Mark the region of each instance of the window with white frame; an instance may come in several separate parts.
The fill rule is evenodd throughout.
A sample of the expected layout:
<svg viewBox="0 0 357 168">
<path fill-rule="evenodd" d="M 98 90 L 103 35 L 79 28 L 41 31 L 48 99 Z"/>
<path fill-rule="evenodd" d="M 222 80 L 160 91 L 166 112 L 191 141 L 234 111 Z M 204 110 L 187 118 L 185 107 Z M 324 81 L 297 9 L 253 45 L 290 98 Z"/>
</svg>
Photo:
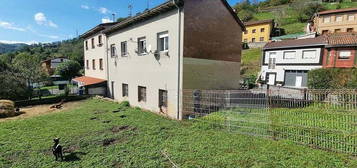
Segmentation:
<svg viewBox="0 0 357 168">
<path fill-rule="evenodd" d="M 276 52 L 270 52 L 269 54 L 269 58 L 268 69 L 275 69 L 276 63 L 276 54 L 277 56 Z"/>
<path fill-rule="evenodd" d="M 315 59 L 316 57 L 316 55 L 317 51 L 315 50 L 304 50 L 303 53 L 302 58 L 305 59 Z"/>
<path fill-rule="evenodd" d="M 343 16 L 341 15 L 337 15 L 335 19 L 336 22 L 340 22 L 343 21 Z"/>
<path fill-rule="evenodd" d="M 111 57 L 116 57 L 116 49 L 115 44 L 112 44 L 110 45 Z"/>
<path fill-rule="evenodd" d="M 121 42 L 121 56 L 123 57 L 127 56 L 128 52 L 127 54 L 127 42 L 125 41 L 123 42 Z"/>
<path fill-rule="evenodd" d="M 144 37 L 140 38 L 138 38 L 138 54 L 145 54 L 147 52 L 146 45 L 146 38 Z"/>
<path fill-rule="evenodd" d="M 159 33 L 158 36 L 158 50 L 162 52 L 168 51 L 169 49 L 169 37 L 168 32 L 162 32 L 164 33 Z"/>
<path fill-rule="evenodd" d="M 355 15 L 348 15 L 348 21 L 354 21 L 355 19 Z"/>
<path fill-rule="evenodd" d="M 323 18 L 323 23 L 330 23 L 331 21 L 331 17 L 329 16 Z"/>
<path fill-rule="evenodd" d="M 351 56 L 351 51 L 345 50 L 341 51 L 339 51 L 339 53 L 338 58 L 341 59 L 349 59 Z"/>
<path fill-rule="evenodd" d="M 295 59 L 296 57 L 296 51 L 285 51 L 283 55 L 283 59 Z"/>
</svg>

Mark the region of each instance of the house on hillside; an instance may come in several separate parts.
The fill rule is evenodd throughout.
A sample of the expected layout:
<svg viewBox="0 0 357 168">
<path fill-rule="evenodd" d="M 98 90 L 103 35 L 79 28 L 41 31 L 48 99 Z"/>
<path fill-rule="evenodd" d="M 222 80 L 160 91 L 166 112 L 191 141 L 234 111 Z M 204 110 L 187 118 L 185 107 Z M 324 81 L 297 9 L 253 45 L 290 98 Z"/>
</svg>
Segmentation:
<svg viewBox="0 0 357 168">
<path fill-rule="evenodd" d="M 247 29 L 243 32 L 243 36 L 242 40 L 244 43 L 248 43 L 249 47 L 250 47 L 254 48 L 255 46 L 258 47 L 264 46 L 271 38 L 272 33 L 275 25 L 274 20 L 270 20 L 272 19 L 268 20 L 255 21 L 245 22 L 244 24 L 246 28 Z"/>
<path fill-rule="evenodd" d="M 350 33 L 346 32 L 348 33 L 339 33 L 329 34 L 327 37 L 327 44 L 325 48 L 323 64 L 324 69 L 325 68 L 348 68 L 357 67 L 357 37 L 357 33 Z"/>
<path fill-rule="evenodd" d="M 51 76 L 54 75 L 55 72 L 57 67 L 62 63 L 68 61 L 69 61 L 69 59 L 61 57 L 60 58 L 56 58 L 48 59 L 44 61 L 41 62 L 41 66 L 44 72 Z"/>
<path fill-rule="evenodd" d="M 101 34 L 105 39 L 103 49 L 89 46 L 89 51 L 85 52 L 85 61 L 87 66 L 92 67 L 95 60 L 101 59 L 108 62 L 103 64 L 103 70 L 107 77 L 86 68 L 86 76 L 107 79 L 109 97 L 119 101 L 129 101 L 132 106 L 136 106 L 162 114 L 171 118 L 180 119 L 185 117 L 183 110 L 184 89 L 239 89 L 242 42 L 242 33 L 245 29 L 244 25 L 225 0 L 206 1 L 198 0 L 175 0 L 166 2 L 158 6 L 102 30 L 97 30 L 89 35 L 82 36 L 85 40 L 85 45 L 92 42 L 96 35 Z M 97 53 L 91 57 L 89 53 Z"/>
<path fill-rule="evenodd" d="M 328 33 L 349 32 L 357 31 L 357 8 L 350 8 L 346 9 L 340 9 L 323 11 L 316 14 L 313 18 L 315 29 L 319 34 L 323 35 Z"/>
<path fill-rule="evenodd" d="M 308 71 L 319 68 L 323 67 L 323 53 L 326 42 L 325 37 L 321 36 L 314 38 L 301 39 L 293 40 L 288 40 L 268 43 L 263 49 L 263 56 L 262 61 L 261 74 L 260 79 L 269 85 L 275 85 L 287 87 L 298 88 L 303 88 L 307 87 Z"/>
</svg>

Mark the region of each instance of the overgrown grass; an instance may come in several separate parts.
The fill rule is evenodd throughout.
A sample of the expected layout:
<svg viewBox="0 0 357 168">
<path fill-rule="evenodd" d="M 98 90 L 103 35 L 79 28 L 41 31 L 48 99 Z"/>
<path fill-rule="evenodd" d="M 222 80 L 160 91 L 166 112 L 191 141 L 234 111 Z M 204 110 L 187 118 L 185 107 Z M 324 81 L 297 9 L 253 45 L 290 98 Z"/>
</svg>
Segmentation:
<svg viewBox="0 0 357 168">
<path fill-rule="evenodd" d="M 121 105 L 94 99 L 86 102 L 76 109 L 64 112 L 45 115 L 30 119 L 4 122 L 0 123 L 0 167 L 121 167 L 172 167 L 168 158 L 162 154 L 164 152 L 176 164 L 180 167 L 332 167 L 357 167 L 357 162 L 346 155 L 327 152 L 293 144 L 288 141 L 275 141 L 237 134 L 215 129 L 206 124 L 186 121 L 181 122 L 166 119 L 149 112 L 145 112 L 135 108 L 130 108 L 114 113 Z M 55 162 L 50 150 L 54 137 L 61 137 L 61 144 L 65 147 L 65 162 Z"/>
<path fill-rule="evenodd" d="M 246 77 L 252 75 L 257 75 L 260 70 L 260 63 L 262 52 L 261 48 L 255 48 L 251 49 L 243 50 L 242 55 L 241 76 Z"/>
</svg>

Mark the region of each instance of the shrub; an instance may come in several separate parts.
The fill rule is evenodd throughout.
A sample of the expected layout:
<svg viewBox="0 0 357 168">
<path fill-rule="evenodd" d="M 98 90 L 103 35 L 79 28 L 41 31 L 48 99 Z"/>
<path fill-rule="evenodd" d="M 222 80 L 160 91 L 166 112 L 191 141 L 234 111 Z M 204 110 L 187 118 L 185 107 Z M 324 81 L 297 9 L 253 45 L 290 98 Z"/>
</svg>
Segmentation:
<svg viewBox="0 0 357 168">
<path fill-rule="evenodd" d="M 309 71 L 308 76 L 308 87 L 312 89 L 338 89 L 345 88 L 356 89 L 357 87 L 357 69 L 355 68 L 331 68 L 327 69 L 318 69 Z"/>
<path fill-rule="evenodd" d="M 13 101 L 7 100 L 0 100 L 0 117 L 11 117 L 15 115 L 15 106 Z"/>
<path fill-rule="evenodd" d="M 130 103 L 128 101 L 124 101 L 120 103 L 118 109 L 118 110 L 123 111 L 124 111 L 130 107 Z"/>
</svg>

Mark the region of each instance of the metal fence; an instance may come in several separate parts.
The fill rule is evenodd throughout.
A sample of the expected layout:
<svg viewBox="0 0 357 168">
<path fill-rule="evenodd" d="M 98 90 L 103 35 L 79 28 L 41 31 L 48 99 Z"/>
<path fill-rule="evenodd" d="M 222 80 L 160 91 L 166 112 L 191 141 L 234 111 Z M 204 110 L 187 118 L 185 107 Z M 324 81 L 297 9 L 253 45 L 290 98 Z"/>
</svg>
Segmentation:
<svg viewBox="0 0 357 168">
<path fill-rule="evenodd" d="M 216 128 L 229 130 L 234 132 L 273 139 L 277 140 L 284 139 L 316 148 L 357 155 L 357 90 L 306 90 L 284 89 L 258 89 L 256 90 L 185 90 L 183 93 L 183 105 L 184 113 L 190 118 L 194 118 L 202 123 Z"/>
</svg>

